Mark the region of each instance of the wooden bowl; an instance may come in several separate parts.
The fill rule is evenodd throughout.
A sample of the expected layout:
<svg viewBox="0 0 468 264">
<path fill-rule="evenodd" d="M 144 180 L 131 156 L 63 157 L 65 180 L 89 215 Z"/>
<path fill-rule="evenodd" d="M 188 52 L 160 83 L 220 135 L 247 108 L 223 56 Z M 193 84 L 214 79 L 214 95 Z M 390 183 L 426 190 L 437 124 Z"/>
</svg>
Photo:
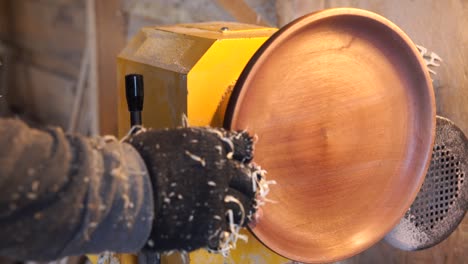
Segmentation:
<svg viewBox="0 0 468 264">
<path fill-rule="evenodd" d="M 267 203 L 263 208 L 263 215 L 251 230 L 267 247 L 288 258 L 303 262 L 330 262 L 346 258 L 361 252 L 381 239 L 399 220 L 412 203 L 423 181 L 430 160 L 435 130 L 435 104 L 431 80 L 416 47 L 402 30 L 381 16 L 364 10 L 344 8 L 326 10 L 303 17 L 284 27 L 267 41 L 253 57 L 241 75 L 232 94 L 225 117 L 225 125 L 232 130 L 245 129 L 258 135 L 254 161 L 268 171 L 268 178 L 277 181 L 268 197 L 277 203 Z"/>
</svg>

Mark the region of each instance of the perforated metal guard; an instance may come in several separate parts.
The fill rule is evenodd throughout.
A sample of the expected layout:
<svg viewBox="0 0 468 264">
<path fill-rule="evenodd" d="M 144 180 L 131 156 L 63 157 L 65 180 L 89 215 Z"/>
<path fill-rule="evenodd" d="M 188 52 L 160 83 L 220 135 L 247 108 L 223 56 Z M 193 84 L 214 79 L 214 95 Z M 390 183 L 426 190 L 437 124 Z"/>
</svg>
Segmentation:
<svg viewBox="0 0 468 264">
<path fill-rule="evenodd" d="M 435 245 L 441 242 L 451 234 L 462 220 L 466 212 L 468 204 L 468 187 L 466 181 L 468 170 L 468 143 L 464 134 L 454 123 L 445 118 L 437 117 L 436 137 L 430 166 L 424 182 L 415 200 L 405 215 L 400 222 L 385 238 L 386 241 L 398 248 L 405 250 L 415 250 L 424 249 Z"/>
</svg>

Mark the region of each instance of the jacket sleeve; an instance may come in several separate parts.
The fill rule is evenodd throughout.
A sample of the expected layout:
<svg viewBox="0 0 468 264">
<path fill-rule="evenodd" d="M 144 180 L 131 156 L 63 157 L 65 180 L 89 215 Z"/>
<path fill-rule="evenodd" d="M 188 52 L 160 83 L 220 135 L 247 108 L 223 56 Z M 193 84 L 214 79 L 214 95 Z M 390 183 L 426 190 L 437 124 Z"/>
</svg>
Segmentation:
<svg viewBox="0 0 468 264">
<path fill-rule="evenodd" d="M 20 260 L 51 260 L 66 256 L 106 251 L 123 252 L 135 252 L 142 248 L 149 236 L 154 213 L 152 188 L 147 170 L 141 158 L 134 148 L 128 144 L 104 137 L 91 139 L 76 135 L 65 134 L 59 127 L 40 130 L 30 128 L 21 121 L 12 119 L 0 119 L 0 255 Z"/>
</svg>

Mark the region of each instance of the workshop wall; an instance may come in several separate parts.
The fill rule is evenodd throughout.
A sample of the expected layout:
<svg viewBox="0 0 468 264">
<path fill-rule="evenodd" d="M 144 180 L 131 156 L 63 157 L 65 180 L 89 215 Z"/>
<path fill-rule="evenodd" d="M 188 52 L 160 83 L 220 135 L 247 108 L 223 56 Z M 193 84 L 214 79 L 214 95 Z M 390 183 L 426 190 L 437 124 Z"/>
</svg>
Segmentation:
<svg viewBox="0 0 468 264">
<path fill-rule="evenodd" d="M 8 75 L 5 67 L 4 66 L 7 61 L 7 55 L 9 51 L 6 44 L 3 42 L 1 40 L 5 40 L 8 39 L 9 25 L 9 18 L 6 1 L 0 1 L 0 94 L 1 98 L 0 99 L 0 116 L 8 115 L 8 106 L 6 102 L 6 89 L 8 81 L 7 80 Z"/>
<path fill-rule="evenodd" d="M 8 51 L 6 62 L 4 66 L 9 71 L 8 78 L 8 100 L 14 110 L 36 122 L 67 126 L 69 117 L 70 107 L 73 101 L 75 83 L 77 78 L 84 45 L 84 8 L 83 1 L 77 0 L 45 1 L 15 0 L 17 1 L 2 0 L 0 10 L 6 14 L 1 15 L 0 30 L 0 42 Z"/>
<path fill-rule="evenodd" d="M 124 34 L 127 39 L 134 35 L 142 26 L 150 25 L 208 21 L 212 20 L 245 22 L 271 26 L 281 26 L 304 14 L 325 8 L 347 6 L 363 8 L 379 13 L 397 24 L 417 43 L 437 53 L 444 61 L 434 80 L 438 113 L 451 119 L 468 134 L 468 31 L 468 0 L 407 0 L 403 1 L 381 0 L 247 0 L 240 1 L 224 0 L 113 0 L 107 2 L 118 2 L 121 7 L 119 12 L 115 14 L 123 19 L 126 26 L 124 32 L 116 31 L 115 34 Z M 0 0 L 0 56 L 4 65 L 0 70 L 0 94 L 6 94 L 14 111 L 39 123 L 55 124 L 67 128 L 70 119 L 71 107 L 75 99 L 76 88 L 80 73 L 81 61 L 86 41 L 86 15 L 85 0 Z M 409 253 L 394 249 L 382 241 L 365 252 L 341 263 L 466 263 L 468 259 L 468 216 L 447 240 L 431 249 Z M 88 112 L 86 101 L 82 107 Z M 86 118 L 80 121 L 86 123 Z"/>
</svg>

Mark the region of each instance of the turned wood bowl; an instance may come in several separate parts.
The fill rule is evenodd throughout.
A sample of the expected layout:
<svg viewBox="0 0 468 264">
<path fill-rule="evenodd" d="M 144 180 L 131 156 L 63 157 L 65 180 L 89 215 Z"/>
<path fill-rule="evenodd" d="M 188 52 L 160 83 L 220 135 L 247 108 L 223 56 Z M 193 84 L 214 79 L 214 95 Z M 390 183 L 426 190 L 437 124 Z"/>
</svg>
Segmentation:
<svg viewBox="0 0 468 264">
<path fill-rule="evenodd" d="M 254 161 L 266 170 L 268 179 L 277 181 L 267 198 L 276 202 L 266 203 L 262 208 L 262 214 L 251 230 L 262 243 L 282 256 L 301 262 L 329 262 L 344 259 L 363 251 L 381 239 L 400 219 L 413 202 L 424 179 L 431 156 L 435 132 L 435 105 L 432 84 L 425 65 L 415 46 L 407 35 L 393 23 L 378 15 L 364 10 L 341 8 L 322 11 L 299 18 L 274 34 L 255 54 L 242 73 L 232 93 L 225 116 L 225 127 L 236 130 L 246 129 L 257 136 Z"/>
</svg>

